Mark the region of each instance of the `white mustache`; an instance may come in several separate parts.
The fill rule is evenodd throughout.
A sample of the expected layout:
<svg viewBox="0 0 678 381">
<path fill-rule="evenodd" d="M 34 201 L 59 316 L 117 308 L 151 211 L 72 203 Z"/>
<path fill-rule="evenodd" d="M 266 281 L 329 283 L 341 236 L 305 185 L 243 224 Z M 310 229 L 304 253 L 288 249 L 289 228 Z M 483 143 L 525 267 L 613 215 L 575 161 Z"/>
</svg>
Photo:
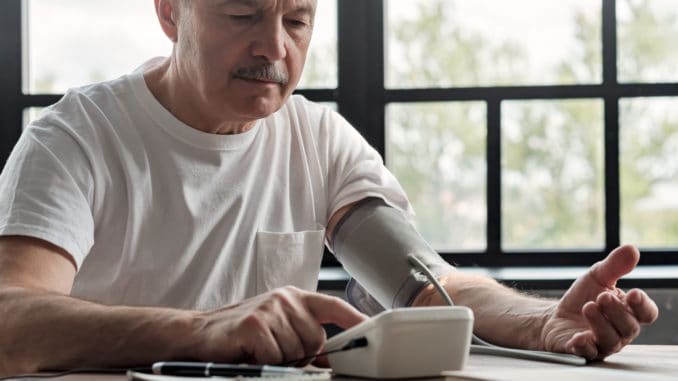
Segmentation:
<svg viewBox="0 0 678 381">
<path fill-rule="evenodd" d="M 247 67 L 239 68 L 234 72 L 234 76 L 241 79 L 260 80 L 278 83 L 284 85 L 289 81 L 289 75 L 286 70 L 278 68 L 275 64 L 269 63 Z"/>
</svg>

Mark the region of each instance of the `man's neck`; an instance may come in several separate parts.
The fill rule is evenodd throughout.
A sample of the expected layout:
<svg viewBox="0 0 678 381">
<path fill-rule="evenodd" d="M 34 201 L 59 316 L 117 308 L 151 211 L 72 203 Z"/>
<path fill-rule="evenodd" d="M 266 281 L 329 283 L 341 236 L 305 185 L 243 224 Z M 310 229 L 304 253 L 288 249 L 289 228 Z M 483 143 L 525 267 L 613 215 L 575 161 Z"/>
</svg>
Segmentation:
<svg viewBox="0 0 678 381">
<path fill-rule="evenodd" d="M 188 126 L 204 132 L 216 134 L 236 134 L 246 132 L 254 126 L 256 121 L 238 121 L 228 120 L 218 113 L 213 112 L 208 104 L 200 101 L 201 97 L 195 91 L 195 87 L 186 85 L 182 80 L 177 68 L 169 57 L 157 65 L 144 70 L 144 78 L 147 86 L 158 102 L 177 118 Z"/>
</svg>

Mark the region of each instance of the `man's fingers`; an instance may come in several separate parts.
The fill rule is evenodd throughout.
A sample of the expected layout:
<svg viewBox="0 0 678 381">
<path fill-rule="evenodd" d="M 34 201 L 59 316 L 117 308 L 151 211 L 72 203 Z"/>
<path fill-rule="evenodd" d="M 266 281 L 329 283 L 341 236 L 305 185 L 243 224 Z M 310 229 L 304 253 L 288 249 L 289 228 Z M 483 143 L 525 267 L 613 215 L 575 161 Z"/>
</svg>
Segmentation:
<svg viewBox="0 0 678 381">
<path fill-rule="evenodd" d="M 590 360 L 597 359 L 598 357 L 598 350 L 595 344 L 593 335 L 591 331 L 586 331 L 575 334 L 566 345 L 566 351 L 576 355 L 584 357 Z"/>
<path fill-rule="evenodd" d="M 245 330 L 250 332 L 245 339 L 252 349 L 250 350 L 257 364 L 276 364 L 282 362 L 283 356 L 282 350 L 280 348 L 277 340 L 271 331 L 265 327 L 263 329 L 259 329 L 262 327 L 256 327 L 257 331 Z"/>
<path fill-rule="evenodd" d="M 627 344 L 636 337 L 637 337 L 640 331 L 640 324 L 631 310 L 618 298 L 610 293 L 602 293 L 597 299 L 598 304 L 601 311 L 620 336 L 623 345 Z"/>
<path fill-rule="evenodd" d="M 614 250 L 603 260 L 593 265 L 590 271 L 594 279 L 603 286 L 609 288 L 614 287 L 618 279 L 633 270 L 639 261 L 640 255 L 637 249 L 633 246 L 629 245 L 625 245 Z"/>
<path fill-rule="evenodd" d="M 309 294 L 306 300 L 306 305 L 309 311 L 316 319 L 320 324 L 327 323 L 333 323 L 344 329 L 349 328 L 369 318 L 361 313 L 346 302 L 338 298 L 321 294 Z"/>
<path fill-rule="evenodd" d="M 301 336 L 306 332 L 297 330 L 286 318 L 287 316 L 283 315 L 280 316 L 281 322 L 274 327 L 272 327 L 273 334 L 279 346 L 282 357 L 281 361 L 269 363 L 270 364 L 276 364 L 294 360 L 305 357 L 307 353 Z M 290 320 L 294 319 L 293 316 Z"/>
<path fill-rule="evenodd" d="M 627 293 L 626 298 L 627 304 L 633 312 L 639 323 L 644 324 L 651 324 L 658 318 L 658 308 L 655 302 L 643 291 L 639 289 L 633 289 Z"/>
<path fill-rule="evenodd" d="M 584 315 L 591 327 L 592 332 L 595 338 L 595 342 L 598 349 L 599 355 L 605 355 L 616 352 L 621 348 L 621 338 L 616 330 L 602 313 L 598 304 L 593 302 L 589 302 L 582 307 Z"/>
<path fill-rule="evenodd" d="M 316 354 L 321 350 L 325 343 L 326 339 L 326 333 L 320 324 L 327 323 L 333 323 L 343 328 L 348 328 L 361 322 L 367 318 L 367 317 L 356 310 L 349 304 L 338 298 L 316 293 L 306 293 L 303 298 L 306 308 L 289 313 L 290 324 L 294 329 L 297 334 L 303 348 L 305 354 L 294 358 L 286 357 L 287 361 Z M 295 364 L 298 365 L 307 365 L 305 364 Z"/>
<path fill-rule="evenodd" d="M 326 340 L 326 333 L 315 317 L 308 311 L 304 309 L 298 309 L 300 310 L 290 314 L 289 320 L 300 341 L 305 355 L 296 357 L 299 358 L 313 355 L 319 352 L 323 346 Z M 305 363 L 294 364 L 298 366 L 307 365 L 310 361 L 310 360 Z M 293 360 L 296 358 L 288 358 L 287 360 Z"/>
<path fill-rule="evenodd" d="M 266 301 L 261 307 L 261 314 L 268 315 L 269 324 L 282 353 L 282 358 L 280 362 L 288 362 L 297 360 L 317 353 L 325 342 L 325 333 L 320 324 L 307 308 L 305 299 L 314 294 L 291 286 L 273 290 L 265 296 Z"/>
</svg>

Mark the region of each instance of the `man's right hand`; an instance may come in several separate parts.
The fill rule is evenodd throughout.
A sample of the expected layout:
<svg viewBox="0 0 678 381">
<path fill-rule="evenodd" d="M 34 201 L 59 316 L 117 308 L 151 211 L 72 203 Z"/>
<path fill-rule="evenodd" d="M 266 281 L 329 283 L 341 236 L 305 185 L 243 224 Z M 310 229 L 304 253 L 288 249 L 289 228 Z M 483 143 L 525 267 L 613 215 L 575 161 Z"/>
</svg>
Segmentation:
<svg viewBox="0 0 678 381">
<path fill-rule="evenodd" d="M 320 352 L 327 338 L 321 324 L 331 322 L 343 328 L 348 328 L 368 318 L 339 298 L 305 291 L 292 287 L 284 287 L 254 297 L 237 304 L 207 312 L 197 313 L 195 327 L 197 331 L 195 339 L 200 340 L 195 343 L 199 358 L 211 361 L 238 362 L 265 364 L 278 364 L 314 355 Z M 294 365 L 306 365 L 308 361 Z"/>
<path fill-rule="evenodd" d="M 0 351 L 0 376 L 34 372 L 46 369 L 65 369 L 81 367 L 125 367 L 165 360 L 185 360 L 243 362 L 275 364 L 317 354 L 325 343 L 325 334 L 320 325 L 329 321 L 347 329 L 367 318 L 338 298 L 288 287 L 275 290 L 233 305 L 206 312 L 201 312 L 155 307 L 135 307 L 102 305 L 70 297 L 76 267 L 66 252 L 44 241 L 26 237 L 0 237 Z"/>
</svg>

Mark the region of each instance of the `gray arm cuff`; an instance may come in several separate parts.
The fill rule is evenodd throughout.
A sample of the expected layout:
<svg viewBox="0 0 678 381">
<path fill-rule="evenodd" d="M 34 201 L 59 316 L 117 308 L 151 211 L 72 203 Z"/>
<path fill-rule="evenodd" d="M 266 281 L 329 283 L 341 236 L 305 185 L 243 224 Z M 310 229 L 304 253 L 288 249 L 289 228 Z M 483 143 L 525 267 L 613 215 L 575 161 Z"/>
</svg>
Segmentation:
<svg viewBox="0 0 678 381">
<path fill-rule="evenodd" d="M 407 254 L 414 254 L 438 277 L 455 270 L 452 266 L 445 262 L 426 242 L 400 211 L 386 205 L 381 199 L 369 199 L 354 206 L 348 214 L 337 224 L 332 242 L 332 251 L 345 268 L 355 279 L 350 281 L 347 290 L 347 298 L 355 307 L 368 314 L 379 312 L 377 306 L 388 308 L 409 306 L 422 288 L 429 284 L 425 276 L 411 266 L 407 258 Z"/>
</svg>

